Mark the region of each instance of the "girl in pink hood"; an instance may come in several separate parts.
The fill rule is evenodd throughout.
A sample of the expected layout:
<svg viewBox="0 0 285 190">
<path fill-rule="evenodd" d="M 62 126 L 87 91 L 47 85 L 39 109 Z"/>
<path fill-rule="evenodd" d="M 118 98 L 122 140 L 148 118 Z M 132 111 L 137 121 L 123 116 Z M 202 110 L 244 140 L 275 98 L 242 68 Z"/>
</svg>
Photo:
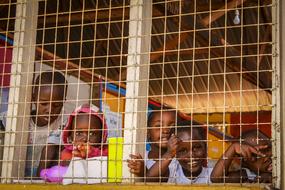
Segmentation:
<svg viewBox="0 0 285 190">
<path fill-rule="evenodd" d="M 86 158 L 102 156 L 107 156 L 108 152 L 106 141 L 107 137 L 107 127 L 102 113 L 97 112 L 88 105 L 83 105 L 78 108 L 71 114 L 65 127 L 63 131 L 63 137 L 64 149 L 61 154 L 61 160 L 69 160 L 73 157 L 77 157 Z"/>
<path fill-rule="evenodd" d="M 75 157 L 78 157 L 84 159 L 95 157 L 106 156 L 108 155 L 108 150 L 106 142 L 107 138 L 107 127 L 102 113 L 96 112 L 91 106 L 87 105 L 82 105 L 75 110 L 69 117 L 68 121 L 63 131 L 62 138 L 64 144 L 64 148 L 61 154 L 62 166 L 54 166 L 57 168 L 51 168 L 46 170 L 42 170 L 41 176 L 44 180 L 52 182 L 61 182 L 66 171 L 70 160 Z"/>
</svg>

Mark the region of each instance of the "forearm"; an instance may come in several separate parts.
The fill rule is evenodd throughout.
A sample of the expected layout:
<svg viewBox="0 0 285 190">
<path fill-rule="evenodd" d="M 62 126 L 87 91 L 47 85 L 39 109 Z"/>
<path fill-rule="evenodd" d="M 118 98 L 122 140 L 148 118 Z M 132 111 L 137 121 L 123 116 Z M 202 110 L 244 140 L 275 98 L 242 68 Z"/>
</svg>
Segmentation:
<svg viewBox="0 0 285 190">
<path fill-rule="evenodd" d="M 52 166 L 57 164 L 55 163 L 59 161 L 58 151 L 59 153 L 59 146 L 57 145 L 52 144 L 48 144 L 42 151 L 37 173 L 38 177 L 42 169 L 50 168 Z"/>
<path fill-rule="evenodd" d="M 229 148 L 218 161 L 215 166 L 211 174 L 211 181 L 215 183 L 224 182 L 225 182 L 226 178 L 224 177 L 227 176 L 229 171 L 229 168 L 232 162 L 234 157 L 235 157 L 235 153 L 232 147 L 229 147 Z"/>
<path fill-rule="evenodd" d="M 167 179 L 169 174 L 169 170 L 168 167 L 171 162 L 173 158 L 172 154 L 166 153 L 161 157 L 161 159 L 157 161 L 156 162 L 151 168 L 147 170 L 146 175 L 146 181 L 151 182 L 155 182 L 160 180 L 160 177 L 164 177 L 162 179 L 161 181 L 165 181 L 163 179 Z"/>
</svg>

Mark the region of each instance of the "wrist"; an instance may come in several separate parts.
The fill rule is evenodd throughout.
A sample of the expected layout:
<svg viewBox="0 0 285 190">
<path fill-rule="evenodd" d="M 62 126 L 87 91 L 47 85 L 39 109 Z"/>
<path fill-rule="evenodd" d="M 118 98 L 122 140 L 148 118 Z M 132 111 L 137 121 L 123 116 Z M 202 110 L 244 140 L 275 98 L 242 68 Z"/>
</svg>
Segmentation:
<svg viewBox="0 0 285 190">
<path fill-rule="evenodd" d="M 172 152 L 174 151 L 167 151 L 162 157 L 162 158 L 167 159 L 174 159 L 172 158 L 176 155 Z"/>
<path fill-rule="evenodd" d="M 236 154 L 234 145 L 233 145 L 229 147 L 227 151 L 223 154 L 223 158 L 226 159 L 231 159 L 237 156 L 237 154 Z"/>
</svg>

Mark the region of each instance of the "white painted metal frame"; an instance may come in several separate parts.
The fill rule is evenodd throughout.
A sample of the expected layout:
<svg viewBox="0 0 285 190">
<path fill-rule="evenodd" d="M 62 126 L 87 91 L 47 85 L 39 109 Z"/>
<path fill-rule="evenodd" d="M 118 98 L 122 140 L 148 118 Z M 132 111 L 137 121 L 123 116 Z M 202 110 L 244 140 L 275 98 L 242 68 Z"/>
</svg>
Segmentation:
<svg viewBox="0 0 285 190">
<path fill-rule="evenodd" d="M 277 6 L 275 14 L 278 16 L 274 16 L 276 25 L 274 32 L 277 33 L 275 38 L 274 39 L 273 43 L 276 43 L 274 47 L 278 48 L 275 53 L 277 54 L 274 57 L 277 63 L 278 60 L 278 73 L 280 76 L 280 78 L 277 78 L 277 81 L 280 81 L 280 86 L 278 87 L 279 91 L 278 98 L 279 102 L 278 103 L 280 107 L 277 113 L 280 123 L 279 128 L 278 128 L 281 134 L 281 140 L 278 141 L 279 145 L 278 155 L 279 161 L 278 172 L 279 170 L 278 177 L 277 186 L 281 189 L 285 189 L 285 159 L 284 161 L 285 155 L 285 128 L 284 130 L 285 107 L 285 68 L 284 64 L 285 58 L 285 11 L 284 13 L 285 7 L 285 2 L 281 0 L 276 0 L 273 2 L 275 6 Z"/>
<path fill-rule="evenodd" d="M 145 147 L 144 143 L 146 136 L 146 119 L 148 96 L 148 86 L 150 51 L 151 29 L 152 7 L 152 0 L 145 1 L 143 0 L 131 0 L 130 3 L 129 34 L 128 47 L 127 73 L 126 90 L 127 88 L 126 95 L 125 120 L 124 136 L 123 161 L 123 182 L 134 182 L 134 176 L 129 171 L 126 161 L 129 157 L 129 154 L 136 153 L 141 153 L 144 157 Z"/>
<path fill-rule="evenodd" d="M 31 86 L 34 66 L 36 31 L 37 23 L 38 1 L 22 0 L 18 0 L 16 7 L 16 14 L 14 34 L 14 42 L 12 62 L 11 77 L 9 97 L 9 103 L 7 115 L 6 131 L 5 135 L 3 163 L 2 170 L 2 182 L 10 182 L 14 179 L 18 179 L 24 176 L 26 153 L 26 147 L 28 135 L 27 133 L 28 129 L 30 110 L 30 105 L 26 102 L 30 102 L 32 89 Z"/>
<path fill-rule="evenodd" d="M 272 145 L 273 160 L 272 158 L 273 166 L 273 185 L 278 188 L 280 188 L 281 180 L 281 156 L 280 152 L 281 148 L 280 134 L 281 130 L 280 125 L 280 89 L 280 47 L 279 49 L 280 44 L 279 29 L 280 17 L 278 16 L 281 16 L 278 8 L 280 7 L 278 0 L 273 0 L 272 3 L 273 3 L 272 8 L 272 45 L 272 67 L 273 71 L 272 76 L 272 106 L 273 104 L 272 111 L 272 135 L 273 143 L 272 141 L 273 147 Z"/>
</svg>

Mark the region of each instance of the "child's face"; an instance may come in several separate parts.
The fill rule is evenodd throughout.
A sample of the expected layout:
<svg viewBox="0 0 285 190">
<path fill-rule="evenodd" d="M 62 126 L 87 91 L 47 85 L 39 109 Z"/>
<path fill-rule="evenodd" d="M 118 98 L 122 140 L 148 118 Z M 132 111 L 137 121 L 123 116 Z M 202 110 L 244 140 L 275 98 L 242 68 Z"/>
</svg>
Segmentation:
<svg viewBox="0 0 285 190">
<path fill-rule="evenodd" d="M 172 133 L 172 127 L 175 126 L 175 113 L 170 111 L 164 111 L 162 112 L 157 112 L 152 114 L 154 114 L 150 123 L 150 125 L 148 131 L 148 136 L 152 144 L 158 146 L 162 148 L 167 148 L 167 144 L 170 137 Z"/>
<path fill-rule="evenodd" d="M 184 171 L 188 172 L 188 177 L 192 176 L 195 177 L 199 175 L 201 173 L 204 161 L 205 161 L 206 155 L 206 146 L 205 142 L 202 142 L 201 138 L 197 130 L 193 130 L 192 137 L 191 139 L 191 131 L 188 132 L 184 131 L 178 132 L 178 136 L 182 141 L 177 152 L 177 158 Z"/>
<path fill-rule="evenodd" d="M 82 143 L 86 143 L 89 142 L 92 146 L 92 142 L 95 147 L 98 142 L 97 146 L 100 145 L 102 137 L 102 125 L 101 120 L 97 117 L 93 115 L 91 115 L 87 113 L 80 113 L 80 115 L 77 115 L 74 119 L 72 127 L 73 130 L 71 136 L 72 140 L 74 144 Z"/>
<path fill-rule="evenodd" d="M 272 172 L 272 158 L 271 160 L 272 153 L 272 149 L 270 140 L 266 137 L 262 137 L 258 141 L 256 137 L 249 137 L 245 139 L 245 142 L 255 147 L 258 146 L 266 146 L 265 148 L 258 150 L 265 155 L 264 157 L 260 157 L 255 160 L 256 161 L 245 160 L 244 162 L 248 168 L 256 173 L 256 174 L 260 172 L 263 173 L 265 172 L 270 173 Z"/>
<path fill-rule="evenodd" d="M 35 121 L 38 126 L 44 126 L 50 123 L 50 124 L 57 119 L 62 109 L 63 105 L 64 97 L 64 93 L 62 93 L 62 87 L 57 86 L 59 87 L 54 86 L 52 89 L 52 87 L 47 85 L 48 86 L 43 86 L 35 88 L 35 92 L 33 95 L 33 101 L 35 101 L 36 111 L 36 117 Z"/>
</svg>

